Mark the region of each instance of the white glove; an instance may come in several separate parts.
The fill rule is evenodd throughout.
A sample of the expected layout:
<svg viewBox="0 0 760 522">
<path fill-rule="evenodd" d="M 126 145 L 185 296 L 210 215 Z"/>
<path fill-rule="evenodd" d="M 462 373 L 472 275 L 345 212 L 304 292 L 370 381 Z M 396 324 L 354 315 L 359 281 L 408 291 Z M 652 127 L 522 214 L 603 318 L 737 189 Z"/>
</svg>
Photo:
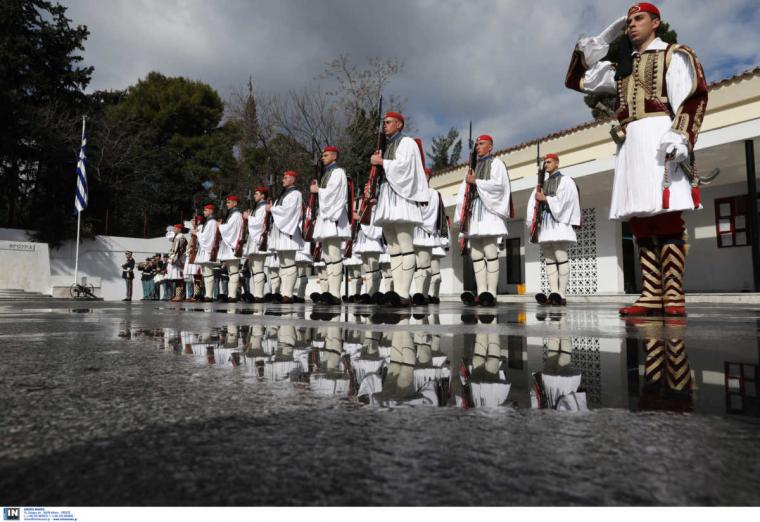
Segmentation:
<svg viewBox="0 0 760 522">
<path fill-rule="evenodd" d="M 669 145 L 666 149 L 666 158 L 677 163 L 679 163 L 688 160 L 689 154 L 688 147 L 684 144 L 680 143 L 678 144 L 673 144 Z"/>
<path fill-rule="evenodd" d="M 622 16 L 607 27 L 597 38 L 603 42 L 608 45 L 610 44 L 621 35 L 622 35 L 627 23 L 627 16 Z"/>
<path fill-rule="evenodd" d="M 667 160 L 670 161 L 681 162 L 687 160 L 689 155 L 689 149 L 685 137 L 672 129 L 665 132 L 660 141 L 660 150 L 664 151 Z"/>
</svg>

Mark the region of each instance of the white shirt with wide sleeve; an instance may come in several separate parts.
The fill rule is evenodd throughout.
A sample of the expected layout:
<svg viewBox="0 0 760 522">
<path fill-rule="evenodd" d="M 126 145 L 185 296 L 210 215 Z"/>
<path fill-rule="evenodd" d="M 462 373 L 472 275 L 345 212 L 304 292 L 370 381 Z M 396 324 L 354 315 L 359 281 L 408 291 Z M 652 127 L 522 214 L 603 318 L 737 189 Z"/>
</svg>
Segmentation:
<svg viewBox="0 0 760 522">
<path fill-rule="evenodd" d="M 577 242 L 577 237 L 574 227 L 581 225 L 581 211 L 578 191 L 575 182 L 570 178 L 563 175 L 555 195 L 546 197 L 549 211 L 544 214 L 539 232 L 538 241 L 540 243 L 564 241 L 569 242 Z M 531 224 L 536 203 L 535 198 L 536 192 L 535 187 L 529 198 L 526 213 L 526 223 L 529 228 Z"/>
<path fill-rule="evenodd" d="M 264 227 L 264 222 L 266 215 L 266 207 L 265 203 L 259 203 L 255 208 L 253 212 L 249 215 L 248 222 L 248 240 L 245 249 L 245 255 L 267 255 L 266 251 L 259 251 L 259 248 Z"/>
<path fill-rule="evenodd" d="M 302 209 L 302 194 L 297 190 L 291 190 L 283 199 L 279 204 L 274 204 L 271 208 L 271 214 L 273 218 L 273 225 L 270 239 L 271 243 L 271 248 L 278 252 L 285 251 L 297 251 L 303 249 L 303 240 L 300 228 Z"/>
<path fill-rule="evenodd" d="M 243 228 L 243 217 L 240 211 L 230 212 L 227 222 L 219 225 L 221 237 L 218 260 L 221 261 L 240 259 L 239 257 L 235 257 L 234 253 L 235 247 L 238 241 L 242 236 Z"/>
<path fill-rule="evenodd" d="M 383 159 L 383 169 L 385 173 L 385 181 L 380 185 L 377 204 L 376 224 L 381 225 L 388 223 L 411 223 L 418 224 L 421 220 L 421 215 L 418 203 L 427 201 L 427 181 L 419 149 L 416 142 L 410 137 L 402 136 L 396 150 L 394 159 Z"/>
<path fill-rule="evenodd" d="M 494 158 L 491 164 L 490 175 L 489 179 L 481 180 L 476 180 L 476 185 L 478 196 L 473 202 L 468 231 L 464 236 L 469 237 L 502 237 L 508 234 L 506 222 L 509 217 L 511 190 L 510 182 L 506 165 L 499 158 Z M 462 207 L 467 182 L 463 181 L 456 197 L 455 224 L 460 222 Z"/>
<path fill-rule="evenodd" d="M 217 264 L 209 261 L 210 257 L 210 253 L 213 247 L 217 229 L 219 223 L 213 217 L 206 220 L 205 222 L 197 233 L 198 243 L 198 250 L 196 257 L 195 264 Z"/>
<path fill-rule="evenodd" d="M 314 231 L 314 240 L 336 238 L 348 239 L 352 234 L 348 217 L 347 205 L 348 186 L 345 169 L 336 167 L 326 174 L 328 178 L 326 186 L 320 188 L 318 193 L 319 211 Z"/>
</svg>

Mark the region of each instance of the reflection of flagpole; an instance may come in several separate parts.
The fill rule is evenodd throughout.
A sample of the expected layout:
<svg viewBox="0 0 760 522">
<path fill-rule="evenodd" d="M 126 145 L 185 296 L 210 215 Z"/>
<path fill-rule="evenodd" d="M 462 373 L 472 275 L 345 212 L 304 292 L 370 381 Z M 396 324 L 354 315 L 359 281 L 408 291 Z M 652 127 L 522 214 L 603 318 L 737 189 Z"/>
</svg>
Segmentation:
<svg viewBox="0 0 760 522">
<path fill-rule="evenodd" d="M 82 119 L 83 124 L 82 129 L 82 142 L 78 159 L 77 178 L 77 193 L 75 197 L 77 200 L 77 214 L 78 218 L 77 223 L 76 251 L 75 256 L 75 263 L 74 284 L 77 284 L 78 280 L 78 263 L 79 249 L 80 235 L 81 213 L 84 208 L 80 208 L 78 203 L 80 194 L 79 193 L 79 178 L 82 173 L 80 171 L 80 163 L 82 168 L 84 166 L 83 149 L 85 142 L 84 143 L 85 135 L 85 124 L 86 118 L 84 115 Z M 84 197 L 87 198 L 87 192 L 86 192 Z M 85 185 L 85 192 L 87 190 Z"/>
</svg>

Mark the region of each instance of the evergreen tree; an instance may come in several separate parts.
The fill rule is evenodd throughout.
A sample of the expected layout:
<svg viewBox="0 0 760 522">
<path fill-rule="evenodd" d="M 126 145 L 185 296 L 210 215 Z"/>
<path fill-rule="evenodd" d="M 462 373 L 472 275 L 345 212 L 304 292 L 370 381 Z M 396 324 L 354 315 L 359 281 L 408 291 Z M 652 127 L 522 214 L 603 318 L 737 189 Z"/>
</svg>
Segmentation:
<svg viewBox="0 0 760 522">
<path fill-rule="evenodd" d="M 89 33 L 85 26 L 72 26 L 65 14 L 66 8 L 57 3 L 43 0 L 4 0 L 0 5 L 0 131 L 0 225 L 39 230 L 39 239 L 59 241 L 72 221 L 76 164 L 81 132 L 81 120 L 86 100 L 83 91 L 89 83 L 93 68 L 81 65 L 82 59 L 79 54 Z"/>
<path fill-rule="evenodd" d="M 452 127 L 447 134 L 434 137 L 432 139 L 431 151 L 427 153 L 427 166 L 434 171 L 446 168 L 457 164 L 460 160 L 462 148 L 462 141 L 457 130 Z"/>
</svg>

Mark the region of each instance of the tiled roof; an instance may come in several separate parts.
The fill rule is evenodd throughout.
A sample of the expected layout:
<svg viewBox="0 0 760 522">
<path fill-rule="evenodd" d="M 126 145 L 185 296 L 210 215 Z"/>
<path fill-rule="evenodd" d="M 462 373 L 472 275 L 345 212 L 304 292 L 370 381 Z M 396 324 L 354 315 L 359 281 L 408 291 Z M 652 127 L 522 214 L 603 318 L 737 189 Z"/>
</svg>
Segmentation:
<svg viewBox="0 0 760 522">
<path fill-rule="evenodd" d="M 497 156 L 523 149 L 538 143 L 562 137 L 573 133 L 591 128 L 612 121 L 613 117 L 609 117 L 591 121 L 568 128 L 537 138 L 503 149 L 494 152 L 493 155 Z M 758 66 L 721 80 L 713 82 L 708 85 L 709 90 L 731 84 L 735 82 L 749 79 L 756 76 L 760 76 L 760 66 Z M 430 177 L 439 175 L 456 170 L 467 165 L 465 162 L 459 164 L 436 171 L 435 170 Z"/>
</svg>

